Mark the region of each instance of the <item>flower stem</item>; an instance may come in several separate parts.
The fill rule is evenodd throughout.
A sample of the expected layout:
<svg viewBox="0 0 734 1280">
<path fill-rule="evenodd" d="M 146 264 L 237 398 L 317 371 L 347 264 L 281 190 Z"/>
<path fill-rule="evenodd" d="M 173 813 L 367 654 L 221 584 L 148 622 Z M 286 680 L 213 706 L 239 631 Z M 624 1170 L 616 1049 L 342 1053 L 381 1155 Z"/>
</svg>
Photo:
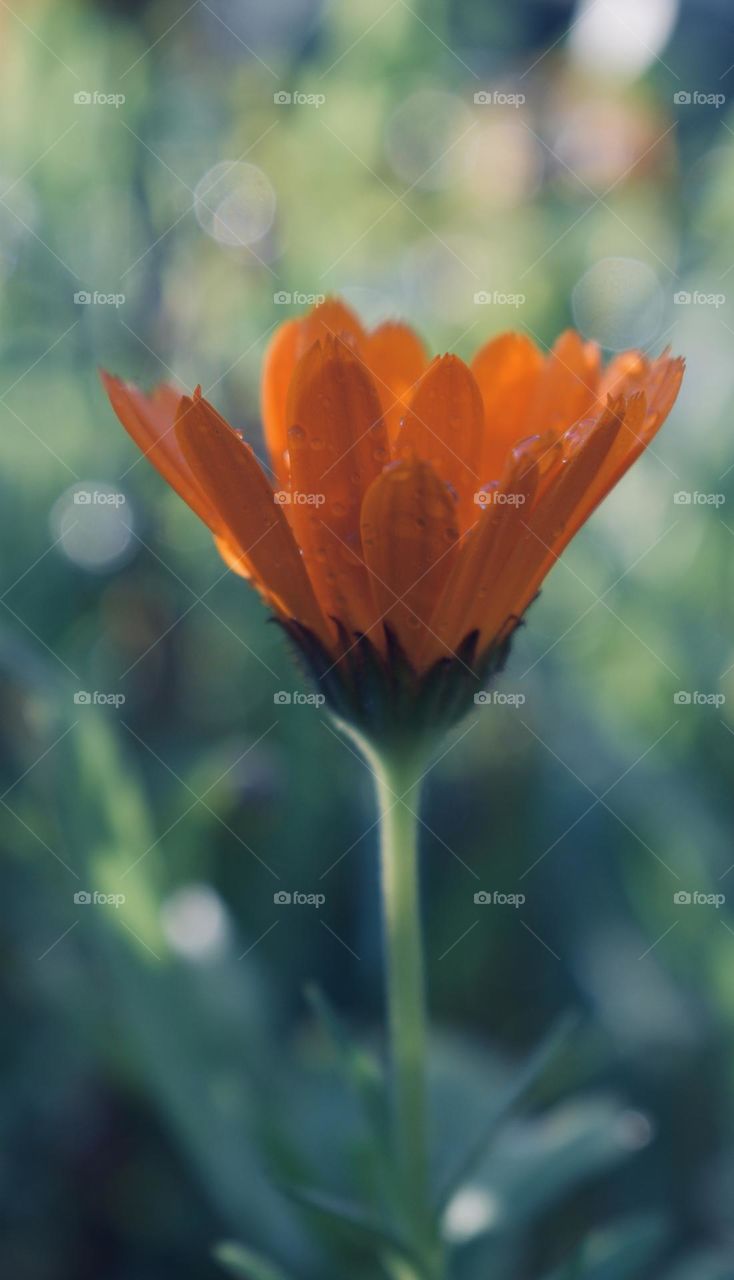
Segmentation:
<svg viewBox="0 0 734 1280">
<path fill-rule="evenodd" d="M 405 1206 L 413 1228 L 425 1247 L 432 1233 L 429 1202 L 426 1088 L 427 1026 L 423 947 L 420 916 L 417 824 L 418 780 L 421 768 L 408 759 L 390 760 L 373 760 L 377 785 L 385 943 L 385 965 L 393 1096 L 394 1137 L 397 1163 Z"/>
</svg>

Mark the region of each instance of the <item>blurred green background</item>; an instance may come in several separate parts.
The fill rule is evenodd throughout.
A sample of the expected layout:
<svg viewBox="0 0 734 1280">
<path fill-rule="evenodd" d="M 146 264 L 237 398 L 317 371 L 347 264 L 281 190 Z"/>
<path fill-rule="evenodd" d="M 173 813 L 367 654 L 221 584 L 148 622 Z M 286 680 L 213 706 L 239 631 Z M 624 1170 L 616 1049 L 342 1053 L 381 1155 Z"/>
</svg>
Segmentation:
<svg viewBox="0 0 734 1280">
<path fill-rule="evenodd" d="M 367 1180 L 355 1116 L 302 992 L 315 980 L 365 1042 L 379 1043 L 382 1012 L 379 913 L 370 776 L 314 707 L 273 701 L 303 686 L 283 638 L 248 588 L 224 570 L 204 529 L 137 453 L 107 405 L 96 375 L 100 365 L 142 383 L 201 384 L 216 406 L 260 448 L 258 373 L 268 334 L 308 296 L 341 292 L 369 323 L 401 314 L 437 349 L 467 355 L 489 335 L 520 326 L 546 347 L 570 323 L 613 350 L 671 345 L 689 361 L 681 398 L 662 434 L 554 570 L 517 641 L 499 688 L 515 701 L 475 709 L 428 780 L 423 838 L 427 950 L 436 1041 L 437 1148 L 447 1166 L 518 1061 L 569 1007 L 586 1015 L 573 1049 L 531 1110 L 505 1127 L 499 1149 L 451 1214 L 460 1280 L 520 1280 L 546 1272 L 587 1233 L 634 1214 L 652 1235 L 634 1275 L 696 1280 L 734 1277 L 734 1041 L 734 615 L 733 611 L 734 175 L 734 15 L 724 1 L 401 0 L 76 2 L 0 4 L 0 305 L 2 776 L 0 1270 L 15 1280 L 187 1280 L 221 1274 L 209 1254 L 215 1240 L 235 1236 L 274 1256 L 296 1277 L 374 1276 L 361 1250 L 277 1190 L 279 1177 L 357 1190 Z M 279 890 L 326 896 L 321 908 L 274 903 Z M 474 904 L 477 891 L 525 894 L 523 906 Z"/>
</svg>

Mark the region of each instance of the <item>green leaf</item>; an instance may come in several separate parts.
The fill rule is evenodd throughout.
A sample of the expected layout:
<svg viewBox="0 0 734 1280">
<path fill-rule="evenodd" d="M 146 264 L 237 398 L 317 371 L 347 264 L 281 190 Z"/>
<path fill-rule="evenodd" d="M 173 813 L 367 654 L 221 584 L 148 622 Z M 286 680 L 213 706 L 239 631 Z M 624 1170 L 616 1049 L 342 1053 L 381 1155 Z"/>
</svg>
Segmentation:
<svg viewBox="0 0 734 1280">
<path fill-rule="evenodd" d="M 576 1251 L 571 1259 L 568 1260 L 559 1267 L 545 1277 L 544 1280 L 586 1280 L 583 1265 L 583 1249 Z"/>
<path fill-rule="evenodd" d="M 593 1234 L 570 1262 L 548 1276 L 545 1280 L 635 1280 L 644 1273 L 648 1274 L 651 1265 L 657 1256 L 665 1237 L 665 1230 L 660 1218 L 651 1214 L 628 1219 L 620 1224 Z"/>
<path fill-rule="evenodd" d="M 281 1269 L 259 1255 L 235 1242 L 222 1242 L 213 1249 L 213 1257 L 222 1267 L 238 1280 L 292 1280 Z"/>
<path fill-rule="evenodd" d="M 305 990 L 306 999 L 336 1052 L 339 1065 L 359 1102 L 376 1146 L 383 1157 L 387 1154 L 389 1139 L 389 1125 L 383 1076 L 375 1059 L 353 1040 L 340 1017 L 317 984 L 309 984 Z"/>
<path fill-rule="evenodd" d="M 289 1184 L 281 1184 L 281 1190 L 295 1202 L 305 1208 L 325 1216 L 349 1230 L 380 1252 L 392 1251 L 411 1261 L 415 1261 L 415 1255 L 410 1246 L 390 1225 L 381 1222 L 360 1206 L 322 1191 Z"/>
<path fill-rule="evenodd" d="M 579 1018 L 571 1013 L 561 1019 L 520 1067 L 492 1110 L 478 1137 L 468 1149 L 446 1181 L 439 1195 L 439 1212 L 443 1211 L 457 1190 L 481 1160 L 497 1129 L 553 1062 L 579 1024 Z"/>
</svg>

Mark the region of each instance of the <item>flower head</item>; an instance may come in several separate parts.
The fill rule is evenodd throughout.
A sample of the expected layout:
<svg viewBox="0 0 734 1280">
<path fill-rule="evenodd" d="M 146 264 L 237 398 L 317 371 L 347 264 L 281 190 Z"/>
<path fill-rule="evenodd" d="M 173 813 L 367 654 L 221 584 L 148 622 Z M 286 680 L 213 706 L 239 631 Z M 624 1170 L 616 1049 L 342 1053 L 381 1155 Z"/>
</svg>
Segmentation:
<svg viewBox="0 0 734 1280">
<path fill-rule="evenodd" d="M 337 714 L 374 735 L 398 731 L 403 720 L 447 724 L 459 716 L 486 673 L 501 664 L 512 634 L 562 550 L 654 436 L 675 402 L 684 362 L 664 354 L 653 360 L 634 350 L 617 356 L 603 369 L 598 346 L 567 330 L 546 355 L 524 334 L 510 332 L 485 343 L 468 366 L 454 354 L 429 359 L 419 338 L 402 323 L 387 323 L 368 333 L 342 301 L 328 300 L 305 316 L 281 324 L 267 349 L 262 384 L 262 412 L 271 480 L 251 449 L 198 390 L 190 397 L 164 385 L 148 395 L 110 375 L 102 375 L 112 404 L 122 423 L 157 469 L 211 530 L 226 564 L 248 578 L 299 645 Z"/>
</svg>

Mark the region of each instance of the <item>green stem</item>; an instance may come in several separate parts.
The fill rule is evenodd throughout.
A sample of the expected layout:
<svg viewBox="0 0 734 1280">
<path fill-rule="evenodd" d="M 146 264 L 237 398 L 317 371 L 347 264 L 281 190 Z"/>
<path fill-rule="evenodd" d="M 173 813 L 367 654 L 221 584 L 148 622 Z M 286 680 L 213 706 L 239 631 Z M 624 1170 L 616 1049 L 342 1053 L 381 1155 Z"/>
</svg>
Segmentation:
<svg viewBox="0 0 734 1280">
<path fill-rule="evenodd" d="M 411 749 L 405 743 L 391 751 L 377 749 L 351 726 L 342 722 L 342 730 L 351 737 L 371 767 L 376 784 L 379 813 L 380 849 L 385 956 L 385 981 L 387 997 L 397 1195 L 406 1232 L 416 1255 L 416 1269 L 393 1258 L 390 1273 L 398 1280 L 445 1280 L 445 1257 L 437 1218 L 430 1201 L 426 1073 L 427 1057 L 427 1016 L 419 889 L 418 814 L 420 784 L 431 750 Z"/>
<path fill-rule="evenodd" d="M 428 1155 L 426 1091 L 427 1025 L 423 949 L 420 920 L 417 815 L 419 766 L 412 760 L 373 759 L 380 816 L 380 842 L 386 961 L 385 962 L 393 1094 L 396 1156 L 406 1205 L 416 1232 L 425 1240 L 430 1220 L 428 1176 Z"/>
</svg>

